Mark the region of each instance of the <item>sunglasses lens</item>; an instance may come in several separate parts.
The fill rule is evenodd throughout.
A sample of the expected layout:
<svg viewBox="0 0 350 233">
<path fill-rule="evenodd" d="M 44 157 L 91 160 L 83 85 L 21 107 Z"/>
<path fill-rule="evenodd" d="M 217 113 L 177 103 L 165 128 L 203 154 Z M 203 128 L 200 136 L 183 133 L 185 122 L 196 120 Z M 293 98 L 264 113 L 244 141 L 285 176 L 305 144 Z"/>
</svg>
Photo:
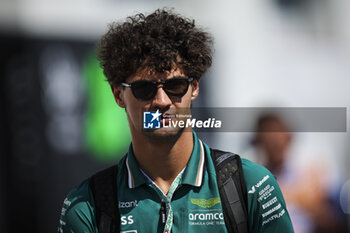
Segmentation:
<svg viewBox="0 0 350 233">
<path fill-rule="evenodd" d="M 167 80 L 163 87 L 164 89 L 167 93 L 169 95 L 177 97 L 181 97 L 187 92 L 189 83 L 188 80 L 189 79 L 169 79 L 171 80 Z"/>
<path fill-rule="evenodd" d="M 131 88 L 134 96 L 138 99 L 143 100 L 148 100 L 152 99 L 156 95 L 158 88 L 158 84 L 163 84 L 163 88 L 167 95 L 171 97 L 181 97 L 186 94 L 189 84 L 192 80 L 191 80 L 184 78 L 173 78 L 175 79 L 170 79 L 163 82 L 140 81 L 137 81 L 131 84 Z"/>
<path fill-rule="evenodd" d="M 147 81 L 141 81 L 133 83 L 132 90 L 133 93 L 136 98 L 143 100 L 148 100 L 154 97 L 155 94 L 157 90 L 157 86 L 151 82 Z"/>
</svg>

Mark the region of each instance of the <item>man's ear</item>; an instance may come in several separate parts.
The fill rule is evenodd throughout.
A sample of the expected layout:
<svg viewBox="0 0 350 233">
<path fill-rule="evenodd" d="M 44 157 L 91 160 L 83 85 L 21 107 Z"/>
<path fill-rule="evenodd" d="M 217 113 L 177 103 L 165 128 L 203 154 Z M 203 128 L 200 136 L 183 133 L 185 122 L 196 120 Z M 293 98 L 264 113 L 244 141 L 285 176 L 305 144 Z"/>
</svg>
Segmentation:
<svg viewBox="0 0 350 233">
<path fill-rule="evenodd" d="M 194 79 L 192 83 L 192 89 L 191 100 L 197 99 L 195 98 L 198 96 L 199 92 L 199 81 L 200 80 Z"/>
<path fill-rule="evenodd" d="M 110 86 L 116 102 L 120 107 L 125 108 L 125 104 L 123 99 L 123 95 L 122 88 L 120 85 L 117 87 L 115 87 L 112 83 Z"/>
</svg>

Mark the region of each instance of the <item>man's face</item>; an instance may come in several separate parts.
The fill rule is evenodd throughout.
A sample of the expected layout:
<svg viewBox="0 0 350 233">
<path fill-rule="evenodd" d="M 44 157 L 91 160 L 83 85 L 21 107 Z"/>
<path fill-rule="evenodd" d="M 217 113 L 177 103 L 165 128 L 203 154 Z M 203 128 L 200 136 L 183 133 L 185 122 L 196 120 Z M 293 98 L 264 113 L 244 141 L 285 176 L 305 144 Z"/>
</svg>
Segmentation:
<svg viewBox="0 0 350 233">
<path fill-rule="evenodd" d="M 258 132 L 259 143 L 260 147 L 265 151 L 268 160 L 276 164 L 282 164 L 286 157 L 287 153 L 286 153 L 289 147 L 291 140 L 291 134 L 287 130 L 283 123 L 278 120 L 271 120 L 266 122 L 261 127 L 263 132 Z"/>
<path fill-rule="evenodd" d="M 132 136 L 141 135 L 152 140 L 167 140 L 171 138 L 177 138 L 182 132 L 184 128 L 174 127 L 163 127 L 164 124 L 168 124 L 170 117 L 174 121 L 177 119 L 168 116 L 173 116 L 177 114 L 190 115 L 190 111 L 191 101 L 197 97 L 199 89 L 198 81 L 194 80 L 189 86 L 187 91 L 183 97 L 169 97 L 162 87 L 163 86 L 159 84 L 155 97 L 149 100 L 141 100 L 136 98 L 133 94 L 131 88 L 127 87 L 112 87 L 113 92 L 118 105 L 126 109 L 128 120 Z M 180 77 L 187 78 L 181 69 L 177 68 L 167 72 L 161 73 L 153 73 L 146 69 L 128 78 L 125 82 L 126 83 L 130 84 L 136 81 L 143 80 L 157 81 L 158 82 Z M 148 111 L 157 111 L 158 109 L 161 114 L 161 128 L 157 129 L 147 130 L 143 129 L 143 112 Z"/>
</svg>

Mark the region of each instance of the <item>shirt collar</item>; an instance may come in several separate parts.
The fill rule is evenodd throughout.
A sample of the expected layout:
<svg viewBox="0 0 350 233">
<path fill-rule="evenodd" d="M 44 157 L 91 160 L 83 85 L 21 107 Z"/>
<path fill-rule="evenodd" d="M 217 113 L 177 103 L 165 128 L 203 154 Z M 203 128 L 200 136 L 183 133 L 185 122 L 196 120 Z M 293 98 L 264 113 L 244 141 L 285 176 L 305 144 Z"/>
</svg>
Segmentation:
<svg viewBox="0 0 350 233">
<path fill-rule="evenodd" d="M 205 157 L 204 152 L 205 149 L 203 143 L 198 138 L 195 132 L 193 132 L 193 138 L 194 144 L 192 153 L 183 174 L 182 181 L 183 184 L 188 184 L 199 188 L 202 184 L 204 168 Z M 128 188 L 135 188 L 143 184 L 149 183 L 149 181 L 145 175 L 141 171 L 138 165 L 133 152 L 132 145 L 131 143 L 126 160 L 126 165 L 128 173 Z"/>
<path fill-rule="evenodd" d="M 200 187 L 202 184 L 204 168 L 205 157 L 204 152 L 205 149 L 203 144 L 201 140 L 199 140 L 195 132 L 193 132 L 193 137 L 194 145 L 192 153 L 189 161 L 183 175 L 182 179 L 182 183 L 184 184 L 188 184 L 196 187 Z"/>
<path fill-rule="evenodd" d="M 131 144 L 129 148 L 128 155 L 126 159 L 126 165 L 128 173 L 128 186 L 131 190 L 131 188 L 135 188 L 143 184 L 149 183 L 148 179 L 144 176 L 139 167 L 133 153 L 132 144 Z"/>
</svg>

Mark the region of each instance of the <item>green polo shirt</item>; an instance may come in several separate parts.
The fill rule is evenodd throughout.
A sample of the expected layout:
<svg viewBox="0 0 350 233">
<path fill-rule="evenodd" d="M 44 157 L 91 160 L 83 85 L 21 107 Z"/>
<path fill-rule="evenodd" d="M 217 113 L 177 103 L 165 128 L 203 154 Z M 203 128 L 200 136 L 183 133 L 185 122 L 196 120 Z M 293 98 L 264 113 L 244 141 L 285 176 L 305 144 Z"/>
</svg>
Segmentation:
<svg viewBox="0 0 350 233">
<path fill-rule="evenodd" d="M 215 168 L 210 156 L 210 148 L 198 139 L 194 132 L 194 147 L 188 164 L 178 178 L 178 184 L 171 199 L 167 198 L 139 167 L 133 153 L 131 145 L 128 154 L 118 163 L 118 192 L 119 208 L 121 219 L 121 233 L 164 232 L 164 226 L 160 209 L 162 205 L 166 207 L 164 212 L 169 215 L 169 208 L 173 213 L 173 219 L 170 232 L 177 233 L 227 233 L 222 212 L 222 207 L 217 186 Z M 284 199 L 275 178 L 267 169 L 248 160 L 242 159 L 244 177 L 248 194 L 248 220 L 250 233 L 287 233 L 294 232 Z M 58 232 L 81 232 L 98 233 L 95 217 L 94 204 L 92 193 L 89 187 L 89 179 L 87 179 L 68 194 L 63 204 Z"/>
</svg>

